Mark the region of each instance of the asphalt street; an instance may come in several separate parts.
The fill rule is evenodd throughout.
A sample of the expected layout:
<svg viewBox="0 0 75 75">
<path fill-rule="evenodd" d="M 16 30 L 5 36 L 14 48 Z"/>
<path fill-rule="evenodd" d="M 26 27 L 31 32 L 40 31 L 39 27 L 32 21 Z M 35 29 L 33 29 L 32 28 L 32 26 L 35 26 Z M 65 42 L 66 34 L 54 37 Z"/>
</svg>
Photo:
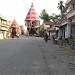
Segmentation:
<svg viewBox="0 0 75 75">
<path fill-rule="evenodd" d="M 28 37 L 22 36 L 18 39 L 12 39 L 4 40 L 0 40 L 0 75 L 75 75 L 75 56 L 74 54 L 67 51 L 63 48 L 62 49 L 58 47 L 58 45 L 51 43 L 53 42 L 49 40 L 48 43 L 45 42 L 43 38 L 37 37 Z"/>
</svg>

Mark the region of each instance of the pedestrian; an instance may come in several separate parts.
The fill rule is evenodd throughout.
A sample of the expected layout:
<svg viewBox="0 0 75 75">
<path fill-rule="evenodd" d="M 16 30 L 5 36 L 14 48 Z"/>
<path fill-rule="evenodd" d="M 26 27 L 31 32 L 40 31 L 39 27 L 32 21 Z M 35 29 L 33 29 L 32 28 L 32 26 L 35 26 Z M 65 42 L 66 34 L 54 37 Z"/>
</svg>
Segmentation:
<svg viewBox="0 0 75 75">
<path fill-rule="evenodd" d="M 48 34 L 46 33 L 45 32 L 44 39 L 46 42 L 47 44 L 48 40 Z"/>
</svg>

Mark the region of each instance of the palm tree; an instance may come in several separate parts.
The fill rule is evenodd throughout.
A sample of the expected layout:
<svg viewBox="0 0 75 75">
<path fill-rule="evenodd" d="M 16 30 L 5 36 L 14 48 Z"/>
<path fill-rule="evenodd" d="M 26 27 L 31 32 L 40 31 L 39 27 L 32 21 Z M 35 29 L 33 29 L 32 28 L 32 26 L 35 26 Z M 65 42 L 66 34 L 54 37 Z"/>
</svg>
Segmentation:
<svg viewBox="0 0 75 75">
<path fill-rule="evenodd" d="M 58 8 L 61 12 L 62 15 L 63 12 L 64 7 L 65 8 L 63 0 L 62 2 L 61 0 L 58 4 Z"/>
<path fill-rule="evenodd" d="M 66 14 L 68 7 L 66 4 L 65 5 L 63 1 L 60 1 L 58 4 L 58 8 L 61 12 L 61 18 L 63 18 Z"/>
<path fill-rule="evenodd" d="M 65 4 L 63 11 L 63 13 L 67 12 L 68 7 L 69 6 Z"/>
<path fill-rule="evenodd" d="M 60 10 L 61 14 L 61 18 L 63 18 L 65 16 L 66 8 L 67 10 L 66 6 L 65 6 L 63 1 L 60 1 L 58 4 L 58 9 Z"/>
</svg>

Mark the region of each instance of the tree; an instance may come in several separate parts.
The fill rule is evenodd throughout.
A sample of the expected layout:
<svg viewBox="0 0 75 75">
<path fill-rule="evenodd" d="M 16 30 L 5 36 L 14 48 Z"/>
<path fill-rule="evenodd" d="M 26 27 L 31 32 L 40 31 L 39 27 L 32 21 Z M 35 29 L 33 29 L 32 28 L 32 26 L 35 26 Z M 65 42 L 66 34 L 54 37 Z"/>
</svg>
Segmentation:
<svg viewBox="0 0 75 75">
<path fill-rule="evenodd" d="M 63 11 L 63 13 L 66 13 L 68 8 L 69 7 L 65 4 Z"/>
<path fill-rule="evenodd" d="M 48 14 L 44 8 L 40 14 L 40 18 L 44 20 L 44 22 L 47 21 L 51 20 L 50 19 Z"/>
<path fill-rule="evenodd" d="M 53 13 L 50 17 L 50 21 L 55 22 L 62 20 L 61 19 L 61 15 L 57 15 Z"/>
<path fill-rule="evenodd" d="M 61 0 L 58 4 L 58 8 L 61 12 L 62 15 L 63 12 L 64 7 L 65 9 L 64 5 L 64 2 L 62 1 Z"/>
<path fill-rule="evenodd" d="M 61 12 L 61 18 L 62 18 L 67 14 L 65 14 L 67 11 L 68 6 L 65 6 L 67 5 L 63 3 L 65 2 L 61 1 L 58 3 L 58 8 Z"/>
</svg>

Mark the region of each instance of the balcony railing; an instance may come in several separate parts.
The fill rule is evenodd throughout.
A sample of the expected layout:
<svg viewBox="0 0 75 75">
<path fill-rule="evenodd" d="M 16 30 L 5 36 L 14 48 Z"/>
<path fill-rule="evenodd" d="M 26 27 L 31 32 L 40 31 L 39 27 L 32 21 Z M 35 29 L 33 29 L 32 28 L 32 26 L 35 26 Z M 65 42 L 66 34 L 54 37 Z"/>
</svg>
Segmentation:
<svg viewBox="0 0 75 75">
<path fill-rule="evenodd" d="M 68 15 L 66 15 L 68 19 L 74 17 L 75 15 L 75 8 L 71 10 L 66 14 Z"/>
</svg>

